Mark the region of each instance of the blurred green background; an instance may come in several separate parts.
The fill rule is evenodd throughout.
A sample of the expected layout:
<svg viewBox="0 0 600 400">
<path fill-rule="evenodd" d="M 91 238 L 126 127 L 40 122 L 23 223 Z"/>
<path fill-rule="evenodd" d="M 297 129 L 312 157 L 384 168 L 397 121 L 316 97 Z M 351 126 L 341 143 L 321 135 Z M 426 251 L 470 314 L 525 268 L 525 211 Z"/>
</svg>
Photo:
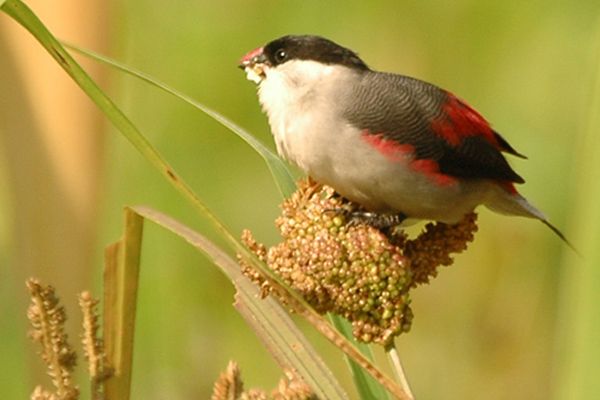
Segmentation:
<svg viewBox="0 0 600 400">
<path fill-rule="evenodd" d="M 243 53 L 286 33 L 321 34 L 357 51 L 371 67 L 418 77 L 451 90 L 480 110 L 515 148 L 530 158 L 510 162 L 528 182 L 520 191 L 549 216 L 585 255 L 579 259 L 539 222 L 503 217 L 481 209 L 480 230 L 472 247 L 428 286 L 420 288 L 413 297 L 415 319 L 412 331 L 396 341 L 414 392 L 420 399 L 502 399 L 593 398 L 600 367 L 589 360 L 600 351 L 598 239 L 600 124 L 593 101 L 599 71 L 600 9 L 599 1 L 378 1 L 165 1 L 137 0 L 103 2 L 27 1 L 54 33 L 62 39 L 100 51 L 148 73 L 185 92 L 237 122 L 272 147 L 268 126 L 256 99 L 255 89 L 236 66 Z M 27 338 L 25 277 L 34 275 L 57 287 L 71 317 L 71 339 L 77 341 L 78 311 L 74 308 L 76 292 L 90 288 L 100 296 L 103 247 L 120 236 L 123 205 L 147 204 L 172 215 L 215 238 L 206 225 L 175 192 L 102 118 L 36 43 L 4 14 L 0 14 L 0 343 L 0 391 L 4 398 L 26 398 L 37 383 L 47 384 L 40 361 L 31 356 L 35 347 Z M 208 398 L 214 380 L 230 359 L 239 361 L 247 387 L 272 388 L 282 373 L 231 305 L 233 288 L 226 278 L 186 243 L 147 223 L 143 252 L 132 398 L 157 399 Z M 218 124 L 188 106 L 140 82 L 89 62 L 84 63 L 107 91 L 234 233 L 250 227 L 259 239 L 270 244 L 278 241 L 273 222 L 278 212 L 279 195 L 263 162 L 246 144 Z M 305 330 L 348 389 L 351 381 L 340 353 L 310 329 Z M 58 85 L 73 93 L 62 98 Z"/>
</svg>

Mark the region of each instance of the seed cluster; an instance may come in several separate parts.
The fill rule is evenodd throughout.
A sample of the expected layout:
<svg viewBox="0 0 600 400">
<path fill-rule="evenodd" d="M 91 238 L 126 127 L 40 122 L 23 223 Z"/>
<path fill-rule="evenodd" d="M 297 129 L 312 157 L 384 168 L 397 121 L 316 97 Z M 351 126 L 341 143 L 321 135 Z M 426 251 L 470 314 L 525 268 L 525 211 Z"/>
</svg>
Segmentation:
<svg viewBox="0 0 600 400">
<path fill-rule="evenodd" d="M 404 246 L 404 255 L 410 259 L 411 267 L 413 274 L 413 287 L 424 283 L 428 283 L 430 279 L 437 276 L 437 268 L 440 266 L 450 266 L 453 262 L 452 253 L 459 253 L 466 250 L 468 243 L 473 241 L 475 232 L 477 231 L 476 221 L 477 217 L 475 213 L 466 214 L 462 221 L 454 225 L 439 223 L 428 223 L 423 231 L 418 237 L 413 240 L 407 240 Z"/>
<path fill-rule="evenodd" d="M 282 242 L 268 249 L 254 239 L 248 230 L 243 233 L 242 238 L 248 248 L 252 251 L 289 285 L 299 292 L 308 303 L 320 313 L 333 312 L 351 321 L 354 336 L 361 341 L 388 345 L 397 335 L 410 329 L 413 315 L 410 305 L 409 289 L 420 283 L 427 282 L 430 276 L 435 276 L 437 265 L 451 263 L 449 252 L 463 250 L 467 242 L 463 238 L 471 240 L 475 218 L 470 216 L 470 223 L 459 229 L 443 224 L 433 224 L 427 227 L 426 232 L 414 240 L 408 240 L 403 233 L 384 232 L 365 224 L 349 224 L 346 215 L 359 210 L 359 206 L 337 196 L 331 187 L 316 185 L 308 181 L 301 181 L 297 192 L 283 203 L 281 216 L 275 222 L 283 238 Z M 262 286 L 263 294 L 273 293 L 271 286 L 258 272 L 242 262 L 244 273 Z M 463 230 L 470 232 L 470 236 L 462 234 Z M 447 247 L 445 238 L 451 238 Z"/>
<path fill-rule="evenodd" d="M 50 377 L 55 388 L 55 393 L 37 386 L 32 394 L 31 398 L 36 400 L 55 399 L 75 400 L 79 398 L 79 388 L 74 384 L 72 375 L 76 362 L 77 355 L 68 342 L 64 327 L 66 319 L 65 309 L 60 305 L 59 300 L 55 293 L 55 289 L 51 286 L 42 285 L 37 279 L 29 278 L 26 283 L 32 301 L 27 312 L 27 316 L 33 327 L 29 334 L 33 340 L 40 343 L 41 347 L 40 355 L 47 367 L 47 372 Z"/>
</svg>

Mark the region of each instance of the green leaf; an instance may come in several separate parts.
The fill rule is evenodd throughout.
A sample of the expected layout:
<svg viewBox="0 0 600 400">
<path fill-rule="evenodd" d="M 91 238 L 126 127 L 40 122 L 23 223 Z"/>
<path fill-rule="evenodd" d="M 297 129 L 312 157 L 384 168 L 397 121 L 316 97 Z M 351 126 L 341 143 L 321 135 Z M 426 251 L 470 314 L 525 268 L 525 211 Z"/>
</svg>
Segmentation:
<svg viewBox="0 0 600 400">
<path fill-rule="evenodd" d="M 352 375 L 354 383 L 361 399 L 366 400 L 374 399 L 383 400 L 390 399 L 389 394 L 381 384 L 370 375 L 359 365 L 351 358 L 346 355 L 345 358 Z M 352 329 L 350 323 L 341 316 L 333 314 L 329 314 L 329 318 L 339 332 L 356 346 L 363 355 L 373 362 L 373 357 L 370 346 L 364 343 L 357 342 L 352 335 Z"/>
<path fill-rule="evenodd" d="M 285 368 L 293 367 L 321 399 L 348 399 L 347 395 L 319 356 L 280 305 L 271 297 L 260 299 L 258 288 L 243 275 L 237 262 L 217 246 L 203 236 L 177 221 L 159 212 L 146 207 L 132 207 L 132 211 L 168 230 L 185 240 L 210 258 L 234 283 L 237 290 L 235 306 L 271 352 L 280 365 Z"/>
<path fill-rule="evenodd" d="M 182 100 L 208 115 L 221 124 L 236 134 L 254 149 L 263 159 L 266 163 L 283 197 L 288 197 L 295 191 L 296 187 L 292 176 L 286 164 L 273 152 L 251 134 L 232 121 L 221 114 L 174 88 L 143 72 L 102 55 L 70 44 L 62 43 L 67 47 L 81 54 L 108 65 L 148 83 Z"/>
</svg>

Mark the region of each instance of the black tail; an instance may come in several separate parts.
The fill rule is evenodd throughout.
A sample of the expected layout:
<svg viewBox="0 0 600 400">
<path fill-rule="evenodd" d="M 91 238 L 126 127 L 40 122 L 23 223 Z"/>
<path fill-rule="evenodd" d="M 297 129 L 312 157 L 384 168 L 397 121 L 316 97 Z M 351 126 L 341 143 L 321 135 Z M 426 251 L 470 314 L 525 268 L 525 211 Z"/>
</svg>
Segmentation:
<svg viewBox="0 0 600 400">
<path fill-rule="evenodd" d="M 558 228 L 551 224 L 548 220 L 544 219 L 539 219 L 548 227 L 566 244 L 576 253 L 580 256 L 581 256 L 581 254 L 572 244 Z"/>
</svg>

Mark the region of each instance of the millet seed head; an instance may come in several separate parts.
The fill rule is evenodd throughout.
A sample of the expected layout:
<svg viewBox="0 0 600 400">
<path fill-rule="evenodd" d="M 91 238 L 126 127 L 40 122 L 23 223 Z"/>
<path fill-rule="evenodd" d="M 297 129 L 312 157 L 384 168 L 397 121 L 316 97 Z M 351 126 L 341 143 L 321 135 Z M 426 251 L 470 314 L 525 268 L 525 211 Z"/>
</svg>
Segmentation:
<svg viewBox="0 0 600 400">
<path fill-rule="evenodd" d="M 348 224 L 347 215 L 360 210 L 359 206 L 336 195 L 332 188 L 315 184 L 308 181 L 300 181 L 298 190 L 282 204 L 282 213 L 275 221 L 283 239 L 281 243 L 269 248 L 256 242 L 249 231 L 244 231 L 242 238 L 247 247 L 285 282 L 300 293 L 311 306 L 320 313 L 332 312 L 347 318 L 352 324 L 354 336 L 359 340 L 387 345 L 399 334 L 410 329 L 413 315 L 410 305 L 409 290 L 435 276 L 439 265 L 451 265 L 450 253 L 463 251 L 476 229 L 475 214 L 470 214 L 458 225 L 448 225 L 439 223 L 427 225 L 424 232 L 414 240 L 408 240 L 402 232 L 385 233 L 371 226 L 363 224 Z M 265 294 L 270 292 L 268 282 L 256 271 L 242 261 L 243 272 L 261 286 Z"/>
</svg>

